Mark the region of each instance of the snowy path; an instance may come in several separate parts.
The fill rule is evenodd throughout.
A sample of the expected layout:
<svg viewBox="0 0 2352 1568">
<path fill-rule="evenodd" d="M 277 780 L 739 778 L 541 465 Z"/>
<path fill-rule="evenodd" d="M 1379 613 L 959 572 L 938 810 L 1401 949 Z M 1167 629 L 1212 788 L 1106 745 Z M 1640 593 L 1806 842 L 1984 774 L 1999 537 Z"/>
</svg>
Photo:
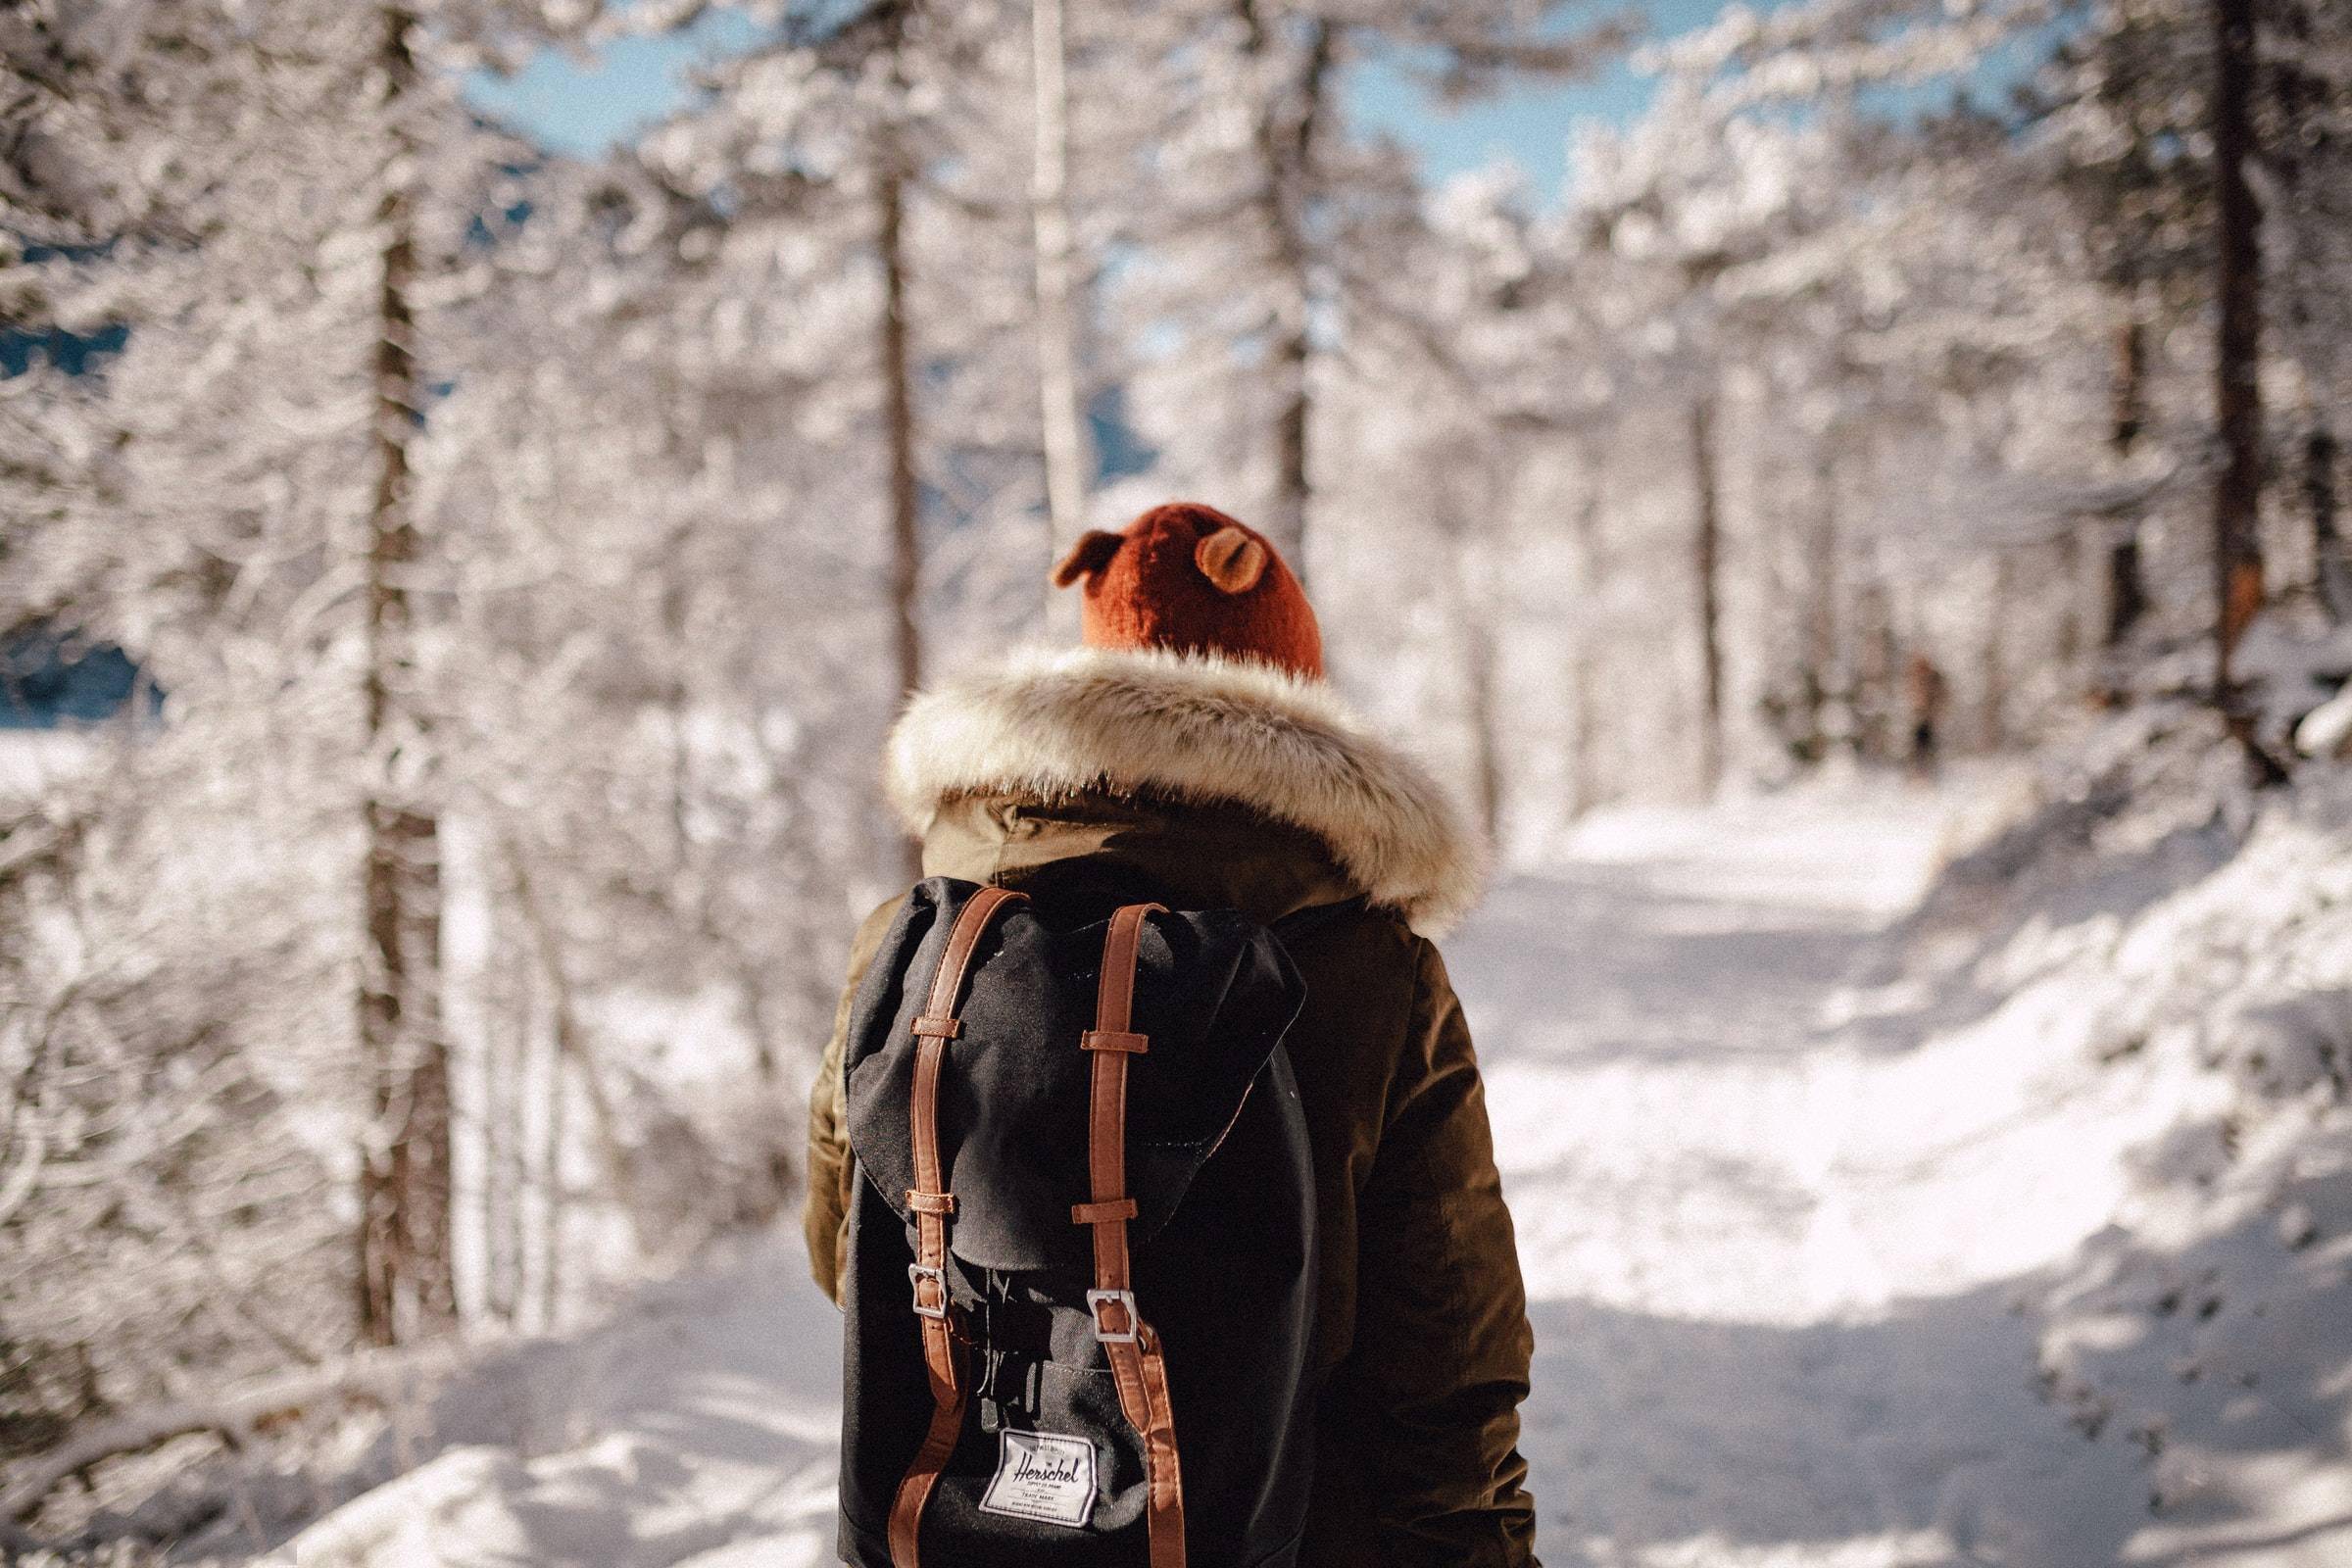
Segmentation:
<svg viewBox="0 0 2352 1568">
<path fill-rule="evenodd" d="M 1931 799 L 1888 794 L 1813 814 L 1771 804 L 1619 816 L 1590 824 L 1553 873 L 1504 885 L 1451 948 L 1449 960 L 1481 1043 L 1507 1193 L 1517 1218 L 1540 1351 L 1526 1432 L 1547 1562 L 1737 1568 L 1907 1568 L 1979 1561 L 2082 1568 L 2111 1561 L 2133 1527 L 2134 1481 L 2110 1455 L 2089 1455 L 2031 1391 L 2032 1345 L 2000 1283 L 2063 1253 L 2110 1211 L 2111 1180 L 2087 1174 L 2139 1135 L 2138 1119 L 2122 1101 L 2067 1118 L 2049 1118 L 2031 1055 L 2040 1032 L 2010 1017 L 1989 1041 L 1921 1049 L 1933 1020 L 1902 991 L 1857 989 L 1879 934 L 1932 872 L 1938 826 Z M 2084 1487 L 2115 1505 L 2082 1507 Z"/>
<path fill-rule="evenodd" d="M 1520 1230 L 1540 1351 L 1526 1436 L 1551 1568 L 1925 1568 L 1977 1563 L 2085 1568 L 2124 1560 L 2143 1485 L 2117 1445 L 2085 1446 L 2032 1393 L 2029 1331 L 2008 1309 L 2022 1275 L 2065 1255 L 2114 1210 L 2126 1151 L 2157 1129 L 2124 1078 L 2084 1076 L 2057 1002 L 1864 990 L 1857 984 L 1884 931 L 1930 875 L 1941 823 L 1933 798 L 1893 792 L 1613 816 L 1588 825 L 1547 872 L 1504 884 L 1447 951 L 1486 1060 L 1504 1178 Z M 458 1393 L 491 1432 L 483 1404 L 535 1402 L 521 1446 L 461 1447 L 343 1510 L 296 1544 L 305 1568 L 477 1568 L 525 1562 L 621 1568 L 791 1568 L 827 1561 L 835 1327 L 787 1241 L 726 1277 L 678 1286 L 607 1330 Z"/>
</svg>

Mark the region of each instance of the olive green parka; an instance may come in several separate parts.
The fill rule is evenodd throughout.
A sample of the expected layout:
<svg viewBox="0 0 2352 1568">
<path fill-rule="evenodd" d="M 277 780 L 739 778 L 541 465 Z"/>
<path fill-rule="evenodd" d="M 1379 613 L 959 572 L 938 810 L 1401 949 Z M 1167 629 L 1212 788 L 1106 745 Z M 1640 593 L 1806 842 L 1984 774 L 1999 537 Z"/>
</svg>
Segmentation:
<svg viewBox="0 0 2352 1568">
<path fill-rule="evenodd" d="M 1287 1039 L 1312 1139 L 1320 1244 L 1318 1456 L 1302 1568 L 1520 1568 L 1534 1564 L 1534 1510 L 1516 1439 L 1533 1348 L 1511 1226 L 1494 1163 L 1480 1073 L 1463 1014 L 1431 938 L 1477 896 L 1480 851 L 1446 799 L 1412 761 L 1368 735 L 1327 688 L 1254 665 L 1170 653 L 1091 651 L 1022 656 L 916 698 L 892 736 L 887 775 L 893 802 L 923 844 L 923 871 L 1046 895 L 1102 893 L 1183 908 L 1234 907 L 1266 924 L 1288 916 L 1283 942 L 1307 985 L 1305 1007 Z M 894 899 L 859 928 L 840 1013 L 812 1093 L 807 1231 L 817 1282 L 837 1296 L 855 1168 L 843 1134 L 841 1063 L 849 1000 L 898 907 Z"/>
</svg>

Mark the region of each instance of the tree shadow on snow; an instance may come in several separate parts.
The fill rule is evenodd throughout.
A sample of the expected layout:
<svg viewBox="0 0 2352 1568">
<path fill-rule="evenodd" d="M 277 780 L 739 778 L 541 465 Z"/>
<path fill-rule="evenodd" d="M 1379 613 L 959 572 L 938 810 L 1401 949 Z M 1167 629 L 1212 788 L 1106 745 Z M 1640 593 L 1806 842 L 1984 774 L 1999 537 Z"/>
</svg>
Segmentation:
<svg viewBox="0 0 2352 1568">
<path fill-rule="evenodd" d="M 2221 870 L 2238 852 L 2243 838 L 2217 816 L 2128 849 L 2100 844 L 2097 830 L 2118 808 L 2102 800 L 2055 803 L 1985 846 L 1945 865 L 1912 910 L 1890 928 L 1852 981 L 1862 987 L 1884 987 L 1914 979 L 1916 1004 L 1858 1021 L 1854 1034 L 1873 1054 L 1897 1054 L 1936 1036 L 1967 1027 L 1993 1013 L 2039 975 L 2034 967 L 2005 962 L 1995 980 L 1983 975 L 1986 960 L 2003 954 L 2030 929 L 2052 936 L 2096 920 L 2123 927 L 2156 905 Z M 2069 958 L 2064 942 L 2050 942 L 2044 966 Z"/>
<path fill-rule="evenodd" d="M 1679 1542 L 1690 1561 L 1739 1563 L 1776 1548 L 1775 1562 L 1823 1560 L 1871 1568 L 1948 1568 L 1996 1562 L 2012 1568 L 2081 1568 L 2212 1560 L 2150 1530 L 2190 1531 L 2214 1544 L 2304 1537 L 2312 1554 L 2245 1559 L 2315 1567 L 2352 1543 L 2352 1519 L 2266 1525 L 2266 1499 L 2218 1488 L 2150 1504 L 2161 1464 L 2128 1423 L 2071 1424 L 2064 1392 L 2035 1376 L 2036 1332 L 2018 1309 L 2032 1288 L 2012 1281 L 1945 1298 L 1905 1300 L 1882 1318 L 1791 1326 L 1678 1320 L 1575 1300 L 1532 1303 L 1538 1354 L 1522 1445 L 1532 1463 L 1544 1560 L 1562 1568 L 1623 1568 Z M 2305 1364 L 2291 1393 L 2292 1422 L 2238 1422 L 2214 1438 L 2242 1458 L 2290 1457 L 2322 1469 L 2341 1465 L 2350 1388 L 2342 1367 Z"/>
</svg>

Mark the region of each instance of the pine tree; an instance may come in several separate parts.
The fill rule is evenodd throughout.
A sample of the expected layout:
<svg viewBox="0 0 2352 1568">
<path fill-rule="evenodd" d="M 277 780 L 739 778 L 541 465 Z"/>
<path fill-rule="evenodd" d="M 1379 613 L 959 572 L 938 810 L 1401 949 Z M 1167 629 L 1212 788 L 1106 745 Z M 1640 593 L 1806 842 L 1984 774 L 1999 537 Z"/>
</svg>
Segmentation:
<svg viewBox="0 0 2352 1568">
<path fill-rule="evenodd" d="M 1141 255 L 1113 301 L 1124 329 L 1138 337 L 1174 337 L 1172 349 L 1139 356 L 1131 370 L 1143 425 L 1183 486 L 1212 476 L 1303 573 L 1317 569 L 1309 535 L 1319 472 L 1317 410 L 1329 375 L 1346 373 L 1326 350 L 1389 305 L 1373 235 L 1393 241 L 1411 224 L 1412 180 L 1396 150 L 1370 144 L 1348 120 L 1340 87 L 1352 68 L 1375 60 L 1407 70 L 1439 96 L 1465 102 L 1517 80 L 1577 77 L 1611 59 L 1625 40 L 1611 20 L 1576 27 L 1577 12 L 1562 3 L 1343 8 L 1283 0 L 1200 0 L 1158 10 L 1124 42 L 1125 71 L 1152 90 L 1118 89 L 1151 109 L 1121 141 L 1126 191 L 1149 199 L 1121 211 L 1118 234 Z"/>
<path fill-rule="evenodd" d="M 372 1113 L 360 1172 L 359 1319 L 364 1340 L 385 1346 L 445 1331 L 456 1323 L 457 1305 L 452 1228 L 452 1144 L 449 1051 L 441 1019 L 441 856 L 439 822 L 431 803 L 431 718 L 418 702 L 418 617 L 414 583 L 423 548 L 413 509 L 411 449 L 422 411 L 416 357 L 415 192 L 416 150 L 412 126 L 418 74 L 412 35 L 418 19 L 401 4 L 380 10 L 381 47 L 374 74 L 385 144 L 380 159 L 370 447 L 374 478 L 368 510 L 362 667 L 364 746 L 371 772 L 365 798 L 365 943 L 358 1004 L 358 1041 L 372 1083 Z"/>
<path fill-rule="evenodd" d="M 1085 528 L 1091 456 L 1084 432 L 1079 367 L 1080 296 L 1072 202 L 1066 23 L 1063 0 L 1031 0 L 1034 172 L 1032 188 L 1041 439 L 1049 524 L 1050 554 L 1055 561 Z"/>
<path fill-rule="evenodd" d="M 2256 13 L 2251 0 L 2212 0 L 2213 84 L 2208 102 L 2214 165 L 2216 283 L 2215 427 L 2222 453 L 2213 501 L 2213 550 L 2216 589 L 2214 686 L 2218 703 L 2232 705 L 2232 653 L 2264 603 L 2264 579 L 2260 522 L 2263 413 L 2259 380 L 2263 314 L 2259 211 L 2250 181 Z"/>
</svg>

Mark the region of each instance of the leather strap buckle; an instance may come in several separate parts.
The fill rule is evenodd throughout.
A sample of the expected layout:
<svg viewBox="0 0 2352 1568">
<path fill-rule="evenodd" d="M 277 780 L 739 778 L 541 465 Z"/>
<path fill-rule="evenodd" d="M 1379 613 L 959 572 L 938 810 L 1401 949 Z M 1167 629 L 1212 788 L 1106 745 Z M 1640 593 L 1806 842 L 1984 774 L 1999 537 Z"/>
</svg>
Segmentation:
<svg viewBox="0 0 2352 1568">
<path fill-rule="evenodd" d="M 1096 1338 L 1102 1343 L 1136 1343 L 1141 1324 L 1134 1294 L 1130 1291 L 1090 1289 L 1086 1297 Z M 1124 1313 L 1125 1329 L 1105 1328 L 1102 1307 L 1112 1304 L 1119 1306 Z"/>
<path fill-rule="evenodd" d="M 1082 1032 L 1080 1044 L 1083 1050 L 1091 1052 L 1116 1052 L 1130 1054 L 1145 1054 L 1149 1048 L 1147 1035 L 1133 1031 L 1093 1029 Z"/>
<path fill-rule="evenodd" d="M 908 1274 L 912 1291 L 912 1309 L 917 1316 L 945 1321 L 949 1315 L 949 1297 L 944 1268 L 915 1263 L 908 1264 Z M 927 1280 L 938 1293 L 935 1304 L 925 1305 L 923 1286 Z"/>
</svg>

